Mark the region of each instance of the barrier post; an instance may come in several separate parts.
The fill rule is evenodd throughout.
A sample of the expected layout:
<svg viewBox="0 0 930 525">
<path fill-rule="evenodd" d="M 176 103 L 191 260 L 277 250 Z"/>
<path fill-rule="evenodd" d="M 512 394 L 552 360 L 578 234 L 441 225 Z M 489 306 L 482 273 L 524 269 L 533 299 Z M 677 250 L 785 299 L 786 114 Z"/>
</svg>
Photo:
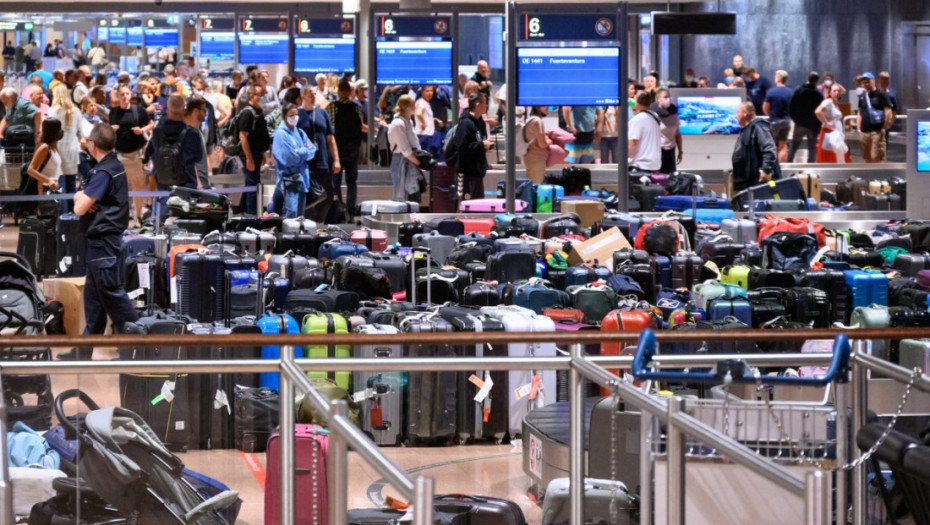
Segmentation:
<svg viewBox="0 0 930 525">
<path fill-rule="evenodd" d="M 569 373 L 570 426 L 570 485 L 569 489 L 570 501 L 570 525 L 582 525 L 584 521 L 584 510 L 583 506 L 585 469 L 584 456 L 584 377 L 574 363 L 583 359 L 584 346 L 580 344 L 572 344 L 570 349 L 572 364 Z"/>
<path fill-rule="evenodd" d="M 414 525 L 433 525 L 433 518 L 434 510 L 433 506 L 434 492 L 434 482 L 433 477 L 422 475 L 415 479 Z"/>
<path fill-rule="evenodd" d="M 0 525 L 13 525 L 15 522 L 13 491 L 12 483 L 10 478 L 9 467 L 7 431 L 7 417 L 8 413 L 6 404 L 4 400 L 4 396 L 0 396 Z M 2 391 L 2 373 L 0 373 L 0 391 Z"/>
<path fill-rule="evenodd" d="M 678 426 L 675 417 L 684 410 L 684 400 L 678 397 L 674 397 L 668 401 L 668 427 L 667 452 L 668 460 L 667 471 L 668 525 L 685 525 L 685 434 Z"/>
<path fill-rule="evenodd" d="M 866 412 L 868 407 L 867 388 L 867 372 L 864 366 L 856 359 L 851 359 L 852 380 L 851 388 L 853 412 L 852 417 L 852 429 L 862 428 L 866 421 Z M 861 464 L 852 469 L 852 491 L 853 525 L 864 525 L 866 515 L 865 510 L 866 494 L 865 470 Z M 864 340 L 856 340 L 854 355 L 858 355 L 864 350 Z M 862 452 L 858 446 L 851 446 L 853 459 L 861 458 Z M 850 442 L 855 443 L 854 437 Z"/>
<path fill-rule="evenodd" d="M 653 436 L 653 427 L 655 423 L 655 417 L 646 410 L 641 410 L 640 433 L 640 525 L 652 525 L 653 517 L 653 468 L 653 448 L 652 444 Z"/>
<path fill-rule="evenodd" d="M 348 461 L 347 456 L 348 450 L 346 438 L 340 431 L 331 431 L 329 435 L 327 465 L 328 475 L 329 525 L 345 525 L 347 520 L 346 511 L 348 507 L 347 491 L 348 487 Z M 329 418 L 331 422 L 338 417 L 346 417 L 348 413 L 348 406 L 345 400 L 340 399 L 331 401 Z"/>
</svg>

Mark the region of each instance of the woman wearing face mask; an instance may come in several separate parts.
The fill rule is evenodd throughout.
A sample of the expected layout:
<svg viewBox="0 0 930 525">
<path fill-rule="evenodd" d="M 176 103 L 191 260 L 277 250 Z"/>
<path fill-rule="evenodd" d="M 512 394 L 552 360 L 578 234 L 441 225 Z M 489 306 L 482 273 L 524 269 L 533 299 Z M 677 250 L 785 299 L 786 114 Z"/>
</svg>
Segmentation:
<svg viewBox="0 0 930 525">
<path fill-rule="evenodd" d="M 668 89 L 663 88 L 658 91 L 656 102 L 651 105 L 651 109 L 658 115 L 663 126 L 661 136 L 661 166 L 658 172 L 670 174 L 676 171 L 676 166 L 681 163 L 683 155 L 682 146 L 682 139 L 679 127 L 679 119 L 676 106 L 671 101 Z"/>
<path fill-rule="evenodd" d="M 842 122 L 842 114 L 838 108 L 839 101 L 846 90 L 841 84 L 833 83 L 828 97 L 813 111 L 822 124 L 817 143 L 816 151 L 818 163 L 847 163 L 851 162 L 848 146 L 846 145 Z"/>
<path fill-rule="evenodd" d="M 314 156 L 316 152 L 316 147 L 303 130 L 297 127 L 299 117 L 297 105 L 286 101 L 281 108 L 284 118 L 275 131 L 272 148 L 276 166 L 276 186 L 283 192 L 284 198 L 283 202 L 284 208 L 282 215 L 286 218 L 302 217 L 306 202 L 306 196 L 310 186 L 310 177 L 308 163 Z"/>
<path fill-rule="evenodd" d="M 831 88 L 834 85 L 835 81 L 833 74 L 828 72 L 824 74 L 822 81 L 816 88 L 823 96 L 825 100 L 830 98 Z"/>
</svg>

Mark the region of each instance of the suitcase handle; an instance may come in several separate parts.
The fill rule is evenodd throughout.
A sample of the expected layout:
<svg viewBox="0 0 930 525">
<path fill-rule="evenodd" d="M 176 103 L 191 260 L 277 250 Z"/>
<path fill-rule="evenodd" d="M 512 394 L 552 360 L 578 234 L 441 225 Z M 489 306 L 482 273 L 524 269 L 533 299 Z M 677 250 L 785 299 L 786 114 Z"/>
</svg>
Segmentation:
<svg viewBox="0 0 930 525">
<path fill-rule="evenodd" d="M 640 336 L 632 366 L 632 373 L 637 380 L 659 380 L 684 381 L 711 384 L 719 383 L 722 379 L 718 373 L 712 372 L 694 372 L 650 371 L 646 368 L 655 354 L 656 346 L 655 334 L 652 329 L 645 329 Z M 782 384 L 804 386 L 824 386 L 832 381 L 847 382 L 849 369 L 850 347 L 848 336 L 844 334 L 839 334 L 834 338 L 833 349 L 833 355 L 827 372 L 822 376 L 805 378 L 785 376 L 762 376 L 760 381 L 764 384 Z M 733 383 L 756 383 L 756 378 L 749 372 L 732 378 Z"/>
</svg>

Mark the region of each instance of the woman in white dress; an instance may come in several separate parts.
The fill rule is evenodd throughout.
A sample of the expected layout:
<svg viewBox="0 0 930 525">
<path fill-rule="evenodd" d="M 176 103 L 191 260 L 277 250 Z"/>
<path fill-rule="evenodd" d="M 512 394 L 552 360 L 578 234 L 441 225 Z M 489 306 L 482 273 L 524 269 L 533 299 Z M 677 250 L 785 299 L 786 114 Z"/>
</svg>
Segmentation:
<svg viewBox="0 0 930 525">
<path fill-rule="evenodd" d="M 80 127 L 82 119 L 81 111 L 72 101 L 70 92 L 64 83 L 60 83 L 53 90 L 53 99 L 47 116 L 61 121 L 62 136 L 58 142 L 57 148 L 61 164 L 61 174 L 59 185 L 65 193 L 73 193 L 77 187 L 75 182 L 78 171 L 80 144 Z M 62 213 L 70 212 L 73 206 L 73 200 L 61 200 Z"/>
<path fill-rule="evenodd" d="M 843 129 L 842 114 L 838 107 L 839 101 L 845 92 L 845 88 L 837 82 L 830 87 L 830 96 L 824 100 L 815 110 L 815 114 L 822 124 L 816 147 L 817 163 L 851 163 L 849 149 L 845 142 L 845 134 Z"/>
</svg>

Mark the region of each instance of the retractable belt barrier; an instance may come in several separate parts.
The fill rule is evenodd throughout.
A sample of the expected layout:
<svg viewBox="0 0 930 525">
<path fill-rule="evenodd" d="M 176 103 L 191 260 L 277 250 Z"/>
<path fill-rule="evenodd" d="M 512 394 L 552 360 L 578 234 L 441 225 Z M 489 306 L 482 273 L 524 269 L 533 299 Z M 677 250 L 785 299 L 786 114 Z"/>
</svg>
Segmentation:
<svg viewBox="0 0 930 525">
<path fill-rule="evenodd" d="M 9 202 L 31 202 L 48 201 L 73 200 L 75 193 L 49 193 L 41 195 L 20 195 L 0 196 L 0 203 Z M 257 191 L 257 186 L 249 186 L 245 187 L 236 187 L 206 190 L 213 193 L 222 194 L 229 194 L 252 193 Z M 171 196 L 169 191 L 130 191 L 128 197 L 158 198 Z"/>
</svg>

